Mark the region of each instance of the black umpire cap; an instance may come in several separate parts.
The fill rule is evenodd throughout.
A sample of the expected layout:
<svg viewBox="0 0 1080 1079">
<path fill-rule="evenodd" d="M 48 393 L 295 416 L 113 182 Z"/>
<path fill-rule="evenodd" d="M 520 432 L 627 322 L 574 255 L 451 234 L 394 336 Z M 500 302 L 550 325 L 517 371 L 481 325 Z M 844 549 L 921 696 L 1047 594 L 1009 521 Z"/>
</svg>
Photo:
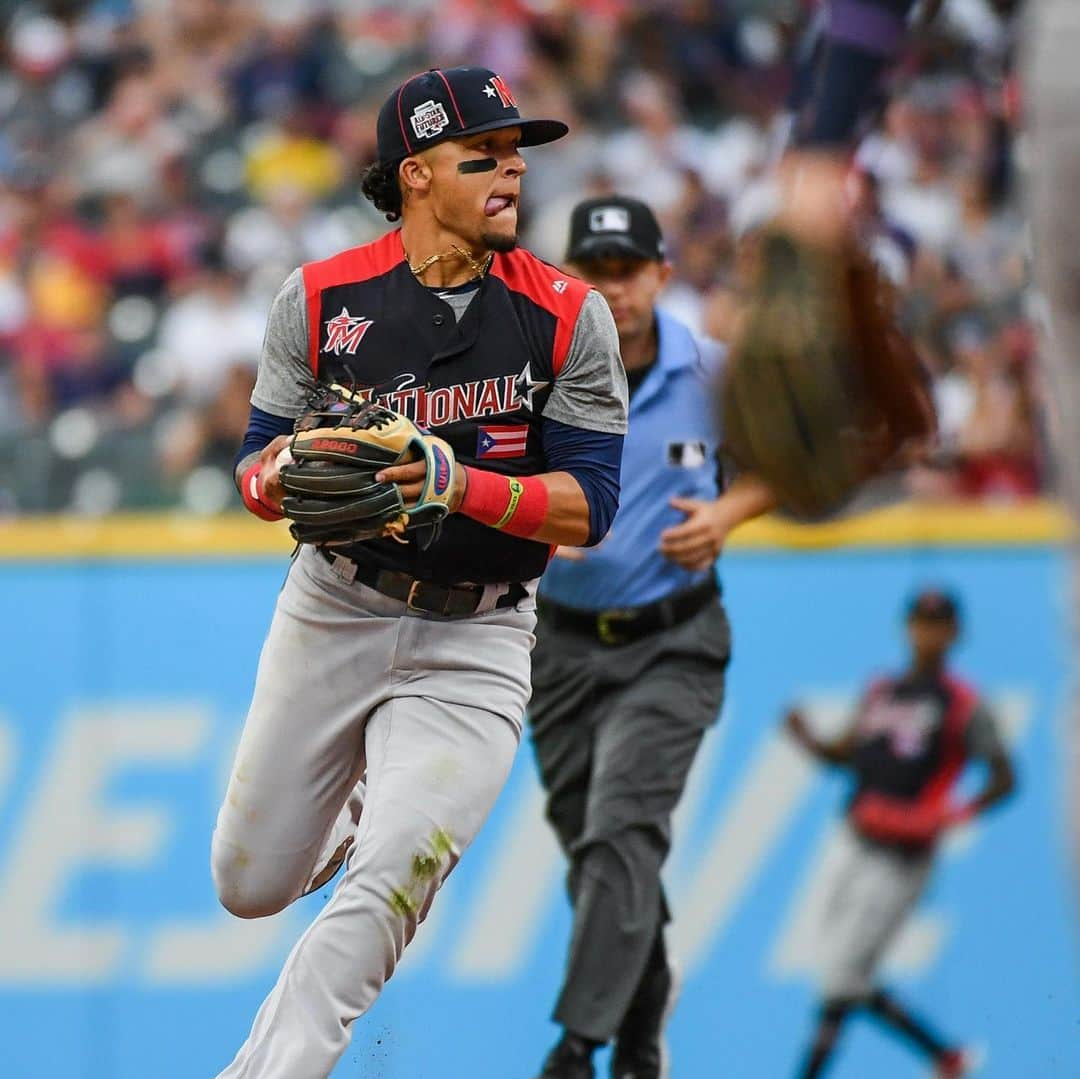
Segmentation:
<svg viewBox="0 0 1080 1079">
<path fill-rule="evenodd" d="M 938 588 L 925 588 L 916 593 L 909 601 L 907 607 L 907 618 L 927 621 L 946 622 L 960 622 L 960 605 L 954 594 Z"/>
<path fill-rule="evenodd" d="M 623 196 L 587 199 L 575 207 L 571 215 L 566 261 L 575 262 L 607 257 L 630 257 L 662 262 L 665 257 L 665 245 L 659 225 L 652 211 L 644 202 Z"/>
<path fill-rule="evenodd" d="M 561 121 L 546 119 L 526 120 L 521 118 L 515 97 L 503 78 L 489 69 L 478 67 L 457 67 L 430 70 L 413 76 L 398 87 L 388 98 L 380 110 L 377 123 L 378 154 L 381 162 L 390 163 L 449 139 L 515 126 L 522 128 L 520 146 L 533 146 L 555 141 L 568 133 L 568 126 Z"/>
</svg>

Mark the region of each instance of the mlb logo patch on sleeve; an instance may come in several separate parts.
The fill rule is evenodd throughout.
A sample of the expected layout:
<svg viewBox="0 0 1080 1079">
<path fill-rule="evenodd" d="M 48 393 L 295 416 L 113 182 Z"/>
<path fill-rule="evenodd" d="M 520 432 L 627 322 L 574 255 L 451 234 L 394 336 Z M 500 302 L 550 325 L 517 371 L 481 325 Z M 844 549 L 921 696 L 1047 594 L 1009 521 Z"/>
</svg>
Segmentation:
<svg viewBox="0 0 1080 1079">
<path fill-rule="evenodd" d="M 697 440 L 681 442 L 668 442 L 667 447 L 667 462 L 670 466 L 686 468 L 697 468 L 706 463 L 707 455 L 707 448 L 705 442 Z"/>
<path fill-rule="evenodd" d="M 479 427 L 477 434 L 477 444 L 476 459 L 509 458 L 523 456 L 527 448 L 528 425 L 488 425 Z"/>
</svg>

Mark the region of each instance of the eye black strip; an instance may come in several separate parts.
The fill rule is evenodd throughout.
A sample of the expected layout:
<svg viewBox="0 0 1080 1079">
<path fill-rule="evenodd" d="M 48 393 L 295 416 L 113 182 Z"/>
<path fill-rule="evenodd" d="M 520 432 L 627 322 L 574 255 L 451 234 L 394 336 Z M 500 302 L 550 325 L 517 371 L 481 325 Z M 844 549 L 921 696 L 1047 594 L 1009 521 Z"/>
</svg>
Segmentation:
<svg viewBox="0 0 1080 1079">
<path fill-rule="evenodd" d="M 461 162 L 457 166 L 459 173 L 464 174 L 481 173 L 495 170 L 497 166 L 497 161 L 493 158 L 487 158 L 466 160 Z"/>
</svg>

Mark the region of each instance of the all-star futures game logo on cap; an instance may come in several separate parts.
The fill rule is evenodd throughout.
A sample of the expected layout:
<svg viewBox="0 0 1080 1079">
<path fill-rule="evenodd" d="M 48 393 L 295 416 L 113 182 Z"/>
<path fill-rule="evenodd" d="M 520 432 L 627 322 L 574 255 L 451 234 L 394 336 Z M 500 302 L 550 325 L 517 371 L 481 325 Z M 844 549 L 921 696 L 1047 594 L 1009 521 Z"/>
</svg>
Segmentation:
<svg viewBox="0 0 1080 1079">
<path fill-rule="evenodd" d="M 377 125 L 378 151 L 381 162 L 392 163 L 448 139 L 509 127 L 519 127 L 521 131 L 520 145 L 524 147 L 544 144 L 562 137 L 568 130 L 567 124 L 557 120 L 521 118 L 514 93 L 502 77 L 489 69 L 476 66 L 429 70 L 408 79 L 389 96 L 380 110 Z"/>
<path fill-rule="evenodd" d="M 433 100 L 429 100 L 419 105 L 413 110 L 410 120 L 413 129 L 418 139 L 429 139 L 439 134 L 449 126 L 450 120 L 442 103 Z"/>
</svg>

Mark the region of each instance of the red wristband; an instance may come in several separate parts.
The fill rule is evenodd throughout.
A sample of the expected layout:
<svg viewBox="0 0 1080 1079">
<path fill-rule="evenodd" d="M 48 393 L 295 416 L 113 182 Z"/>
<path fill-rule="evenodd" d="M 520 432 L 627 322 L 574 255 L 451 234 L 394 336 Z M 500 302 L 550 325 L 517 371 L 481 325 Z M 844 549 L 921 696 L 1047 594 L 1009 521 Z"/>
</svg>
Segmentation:
<svg viewBox="0 0 1080 1079">
<path fill-rule="evenodd" d="M 521 538 L 532 538 L 547 517 L 549 495 L 546 485 L 537 477 L 506 476 L 465 465 L 467 481 L 465 493 L 460 508 L 461 513 L 486 525 Z"/>
<path fill-rule="evenodd" d="M 261 464 L 257 461 L 247 469 L 243 475 L 240 484 L 240 492 L 244 503 L 248 510 L 261 519 L 271 521 L 282 520 L 283 514 L 263 499 L 263 491 L 261 479 Z"/>
</svg>

